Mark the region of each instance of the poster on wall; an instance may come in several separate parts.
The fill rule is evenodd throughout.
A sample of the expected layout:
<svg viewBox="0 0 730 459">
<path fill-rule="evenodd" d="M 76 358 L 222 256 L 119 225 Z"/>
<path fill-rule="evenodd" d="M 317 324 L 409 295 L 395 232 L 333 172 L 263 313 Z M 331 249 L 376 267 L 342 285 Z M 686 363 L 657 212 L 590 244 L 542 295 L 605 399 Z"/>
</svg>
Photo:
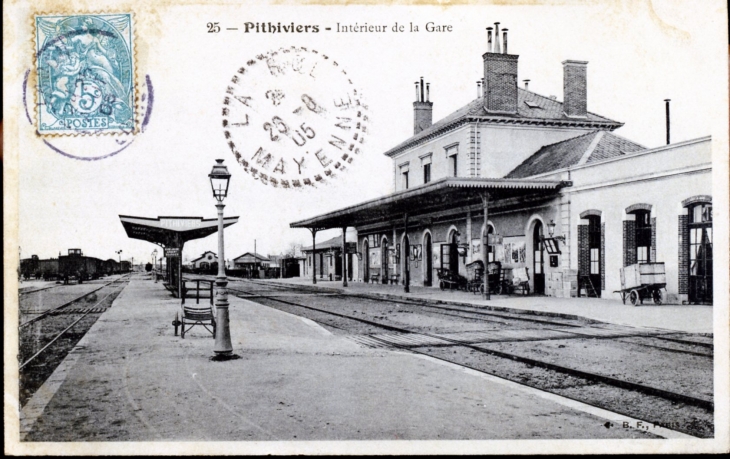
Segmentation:
<svg viewBox="0 0 730 459">
<path fill-rule="evenodd" d="M 477 238 L 476 239 L 472 239 L 471 247 L 472 247 L 471 251 L 472 255 L 477 255 L 477 256 L 481 254 L 481 239 Z"/>
<path fill-rule="evenodd" d="M 388 261 L 389 269 L 393 269 L 395 267 L 396 263 L 396 257 L 397 251 L 393 248 L 389 248 L 388 251 Z"/>
<path fill-rule="evenodd" d="M 369 252 L 369 261 L 370 259 L 369 265 L 370 267 L 377 268 L 381 266 L 381 261 L 380 250 L 378 249 L 371 249 Z"/>
<path fill-rule="evenodd" d="M 520 263 L 524 264 L 526 261 L 526 245 L 524 241 L 518 243 L 517 244 L 516 242 L 514 246 L 517 253 L 517 262 Z"/>
<path fill-rule="evenodd" d="M 440 258 L 441 247 L 442 243 L 437 243 L 433 245 L 439 249 L 437 250 L 433 250 L 432 253 L 432 266 L 434 267 L 438 267 L 441 265 Z"/>
</svg>

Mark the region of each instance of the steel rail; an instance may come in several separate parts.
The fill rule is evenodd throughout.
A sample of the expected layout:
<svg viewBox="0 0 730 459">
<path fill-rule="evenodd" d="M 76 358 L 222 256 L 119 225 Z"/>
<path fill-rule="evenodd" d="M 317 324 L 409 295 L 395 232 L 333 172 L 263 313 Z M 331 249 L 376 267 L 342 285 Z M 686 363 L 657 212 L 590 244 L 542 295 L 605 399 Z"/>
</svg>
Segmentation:
<svg viewBox="0 0 730 459">
<path fill-rule="evenodd" d="M 102 303 L 107 298 L 113 294 L 121 291 L 125 286 L 122 287 L 122 288 L 109 293 L 103 298 L 93 306 L 91 307 L 85 312 L 76 320 L 70 325 L 60 332 L 48 343 L 27 360 L 19 366 L 19 370 L 23 369 L 23 368 L 41 354 L 53 344 L 62 336 L 68 331 L 72 328 L 80 321 L 93 311 L 92 309 Z"/>
<path fill-rule="evenodd" d="M 603 383 L 612 386 L 656 396 L 672 401 L 676 401 L 693 405 L 712 411 L 714 407 L 714 402 L 682 394 L 610 377 L 534 359 L 491 349 L 485 349 L 462 341 L 433 334 L 419 332 L 418 334 L 442 340 L 480 352 L 530 365 L 589 380 Z M 292 302 L 273 297 L 266 297 L 261 294 L 261 297 L 285 304 L 312 310 L 348 319 L 393 331 L 409 334 L 415 333 L 403 328 L 382 324 L 365 319 L 350 316 Z M 236 289 L 228 289 L 248 294 L 252 293 Z M 408 348 L 408 346 L 396 346 L 399 347 Z M 386 342 L 392 346 L 393 343 Z"/>
<path fill-rule="evenodd" d="M 19 295 L 23 295 L 30 294 L 46 290 L 53 288 L 59 287 L 62 285 L 56 284 L 53 285 L 33 290 L 21 292 L 19 292 Z"/>
<path fill-rule="evenodd" d="M 44 318 L 61 309 L 66 307 L 75 302 L 100 290 L 121 280 L 125 280 L 125 277 L 120 277 L 96 289 L 86 293 L 76 298 L 61 305 L 52 309 L 47 310 L 41 313 L 37 316 L 24 322 L 19 325 L 19 328 L 23 328 L 35 322 Z"/>
</svg>

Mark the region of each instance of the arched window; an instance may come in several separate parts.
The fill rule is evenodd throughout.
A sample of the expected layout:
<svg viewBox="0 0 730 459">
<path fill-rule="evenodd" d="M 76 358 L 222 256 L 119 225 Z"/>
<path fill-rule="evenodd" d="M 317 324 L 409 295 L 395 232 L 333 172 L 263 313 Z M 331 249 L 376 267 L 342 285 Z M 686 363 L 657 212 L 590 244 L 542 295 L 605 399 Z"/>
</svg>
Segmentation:
<svg viewBox="0 0 730 459">
<path fill-rule="evenodd" d="M 712 303 L 713 297 L 713 241 L 712 218 L 712 204 L 707 202 L 700 202 L 688 207 L 689 259 L 689 301 L 693 303 Z"/>
<path fill-rule="evenodd" d="M 638 210 L 634 212 L 635 218 L 635 232 L 636 254 L 636 263 L 647 263 L 651 261 L 650 254 L 651 254 L 652 228 L 650 217 L 650 211 L 646 210 Z"/>
</svg>

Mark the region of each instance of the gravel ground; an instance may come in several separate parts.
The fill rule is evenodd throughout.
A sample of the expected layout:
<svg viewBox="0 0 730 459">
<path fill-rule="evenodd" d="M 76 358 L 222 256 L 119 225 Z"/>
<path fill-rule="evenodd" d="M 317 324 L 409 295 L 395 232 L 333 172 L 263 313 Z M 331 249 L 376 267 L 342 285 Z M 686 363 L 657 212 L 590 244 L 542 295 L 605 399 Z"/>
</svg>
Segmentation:
<svg viewBox="0 0 730 459">
<path fill-rule="evenodd" d="M 569 319 L 492 311 L 482 311 L 444 305 L 448 310 L 430 306 L 343 296 L 294 295 L 290 293 L 280 299 L 390 326 L 430 335 L 447 335 L 452 339 L 475 334 L 469 342 L 478 342 L 475 336 L 482 332 L 490 336 L 477 346 L 490 350 L 496 350 L 696 397 L 712 401 L 712 356 L 692 355 L 681 351 L 707 352 L 706 346 L 676 343 L 652 337 L 623 337 L 628 334 L 645 334 L 643 330 L 620 325 L 598 323 L 591 320 Z M 413 348 L 423 353 L 468 366 L 511 380 L 701 437 L 713 437 L 713 415 L 704 409 L 567 375 L 479 352 L 464 346 L 451 346 Z M 349 335 L 367 335 L 389 333 L 383 328 L 283 303 L 274 299 L 256 298 L 252 301 L 317 321 L 335 333 Z M 282 293 L 280 289 L 245 283 L 240 286 L 241 290 L 262 295 Z M 706 343 L 712 337 L 682 333 L 667 335 L 676 339 Z M 566 334 L 571 331 L 596 335 L 597 338 Z M 667 348 L 651 348 L 646 344 Z M 621 337 L 600 337 L 607 334 Z"/>
<path fill-rule="evenodd" d="M 21 329 L 19 335 L 19 362 L 23 363 L 49 343 L 56 335 L 82 316 L 81 312 L 70 312 L 88 308 L 98 308 L 102 311 L 111 306 L 112 302 L 121 291 L 123 283 L 116 283 L 91 294 L 61 310 L 69 313 L 54 314 Z M 101 313 L 92 312 L 79 321 L 76 325 L 19 372 L 20 389 L 19 393 L 20 405 L 24 406 L 27 402 L 53 372 L 96 321 L 100 317 Z M 68 300 L 63 301 L 51 296 L 47 302 L 57 306 Z M 21 323 L 33 317 L 21 313 Z M 99 287 L 98 284 L 89 289 L 87 284 L 81 284 L 89 291 Z M 64 297 L 69 296 L 68 292 L 59 291 L 59 296 Z M 41 309 L 46 310 L 52 308 L 44 304 L 40 304 Z M 71 297 L 78 296 L 84 293 L 74 292 Z M 33 295 L 43 295 L 42 291 Z M 58 289 L 49 289 L 53 291 Z"/>
</svg>

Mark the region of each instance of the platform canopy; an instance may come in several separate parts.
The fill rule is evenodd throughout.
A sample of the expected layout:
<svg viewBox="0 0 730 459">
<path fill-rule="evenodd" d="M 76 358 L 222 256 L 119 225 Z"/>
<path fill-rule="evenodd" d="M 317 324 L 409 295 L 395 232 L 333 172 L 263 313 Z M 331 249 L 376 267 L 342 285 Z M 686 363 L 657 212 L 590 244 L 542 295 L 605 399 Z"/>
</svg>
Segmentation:
<svg viewBox="0 0 730 459">
<path fill-rule="evenodd" d="M 395 193 L 311 218 L 291 223 L 290 227 L 294 228 L 325 229 L 358 226 L 400 219 L 406 214 L 413 217 L 455 208 L 483 204 L 482 197 L 487 196 L 489 201 L 503 200 L 516 197 L 514 204 L 519 205 L 520 198 L 542 197 L 553 198 L 561 188 L 573 185 L 570 181 L 514 179 L 467 178 L 449 177 L 410 189 Z"/>
<path fill-rule="evenodd" d="M 200 217 L 163 217 L 151 218 L 119 215 L 121 222 L 127 234 L 131 238 L 143 240 L 154 243 L 167 248 L 182 248 L 185 242 L 206 237 L 217 232 L 218 228 L 218 218 L 204 219 Z M 239 217 L 224 217 L 224 228 L 236 223 Z"/>
</svg>

